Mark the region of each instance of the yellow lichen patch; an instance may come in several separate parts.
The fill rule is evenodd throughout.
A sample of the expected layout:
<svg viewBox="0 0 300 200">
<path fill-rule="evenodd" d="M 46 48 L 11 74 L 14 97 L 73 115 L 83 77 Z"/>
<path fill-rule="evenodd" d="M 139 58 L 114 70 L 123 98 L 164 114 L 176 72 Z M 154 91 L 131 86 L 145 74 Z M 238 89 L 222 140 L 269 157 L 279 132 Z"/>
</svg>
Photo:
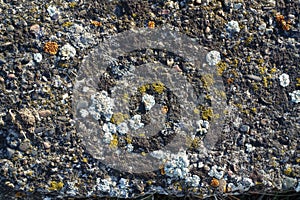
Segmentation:
<svg viewBox="0 0 300 200">
<path fill-rule="evenodd" d="M 145 152 L 141 152 L 142 157 L 143 156 L 146 156 L 146 153 Z"/>
<path fill-rule="evenodd" d="M 291 176 L 292 170 L 292 169 L 293 168 L 289 167 L 284 171 L 284 174 L 289 176 L 290 174 Z"/>
<path fill-rule="evenodd" d="M 115 135 L 113 135 L 113 138 L 110 143 L 110 147 L 113 148 L 117 148 L 118 144 L 118 137 Z"/>
<path fill-rule="evenodd" d="M 250 63 L 251 61 L 251 56 L 247 56 L 246 61 L 246 62 Z"/>
<path fill-rule="evenodd" d="M 130 117 L 126 114 L 124 114 L 120 112 L 117 113 L 115 113 L 112 115 L 111 122 L 112 123 L 118 125 L 123 122 Z"/>
<path fill-rule="evenodd" d="M 214 79 L 212 74 L 206 74 L 201 77 L 201 81 L 202 81 L 204 86 L 207 87 L 209 87 L 213 85 L 214 83 Z"/>
<path fill-rule="evenodd" d="M 57 53 L 58 49 L 58 44 L 55 42 L 47 42 L 44 46 L 44 50 L 47 54 L 48 53 L 52 55 L 55 55 Z"/>
<path fill-rule="evenodd" d="M 234 69 L 229 71 L 231 72 L 230 73 L 236 77 L 238 77 L 238 72 Z"/>
<path fill-rule="evenodd" d="M 265 74 L 267 71 L 267 67 L 265 66 L 259 66 L 259 73 L 261 74 Z"/>
<path fill-rule="evenodd" d="M 51 181 L 50 183 L 50 187 L 48 189 L 51 191 L 57 191 L 62 189 L 64 185 L 63 182 L 59 181 L 61 182 Z"/>
<path fill-rule="evenodd" d="M 160 82 L 155 82 L 157 83 L 153 83 L 152 86 L 153 90 L 159 94 L 162 94 L 164 92 L 165 88 L 164 84 Z"/>
<path fill-rule="evenodd" d="M 242 104 L 234 104 L 235 106 L 241 110 L 243 108 Z"/>
<path fill-rule="evenodd" d="M 248 45 L 252 42 L 253 38 L 252 34 L 251 37 L 250 35 L 247 39 L 246 37 L 245 44 Z"/>
<path fill-rule="evenodd" d="M 214 114 L 213 113 L 213 109 L 211 108 L 203 108 L 201 109 L 202 111 L 202 119 L 206 120 L 210 120 L 209 119 L 213 118 Z"/>
<path fill-rule="evenodd" d="M 252 85 L 253 90 L 256 91 L 260 88 L 258 86 L 257 83 L 253 82 Z"/>
<path fill-rule="evenodd" d="M 234 58 L 231 62 L 231 64 L 233 67 L 237 67 L 239 63 L 239 60 L 235 58 L 235 60 Z"/>
<path fill-rule="evenodd" d="M 128 144 L 131 144 L 132 142 L 132 138 L 129 136 L 128 135 L 125 139 Z"/>
<path fill-rule="evenodd" d="M 141 133 L 140 132 L 139 137 L 146 137 L 145 133 Z"/>
<path fill-rule="evenodd" d="M 198 148 L 201 141 L 199 137 L 195 137 L 192 141 L 191 146 L 193 148 Z"/>
<path fill-rule="evenodd" d="M 219 90 L 215 88 L 214 90 L 215 94 L 223 99 L 227 98 L 226 97 L 226 93 L 224 91 L 220 90 Z M 209 99 L 210 99 L 210 98 L 209 97 Z"/>
<path fill-rule="evenodd" d="M 123 100 L 127 102 L 128 102 L 128 101 L 130 98 L 128 93 L 125 93 L 123 97 Z"/>
<path fill-rule="evenodd" d="M 207 95 L 206 94 L 204 98 L 207 100 L 211 100 L 212 96 L 208 94 Z"/>
<path fill-rule="evenodd" d="M 217 65 L 217 73 L 220 77 L 221 76 L 223 72 L 227 69 L 227 64 L 224 62 L 219 62 Z"/>
<path fill-rule="evenodd" d="M 146 183 L 149 185 L 152 185 L 153 183 L 153 181 L 152 180 L 148 180 Z"/>
<path fill-rule="evenodd" d="M 274 66 L 271 70 L 270 68 L 270 73 L 272 73 L 272 74 L 276 72 L 277 70 Z"/>
<path fill-rule="evenodd" d="M 267 77 L 263 77 L 263 83 L 264 87 L 268 87 L 268 82 Z"/>
<path fill-rule="evenodd" d="M 296 85 L 296 86 L 300 86 L 300 78 L 296 78 L 296 82 L 297 80 Z"/>
<path fill-rule="evenodd" d="M 76 7 L 77 3 L 78 2 L 70 2 L 69 5 L 70 8 L 72 8 Z"/>
<path fill-rule="evenodd" d="M 88 159 L 87 158 L 83 158 L 82 161 L 84 163 L 88 163 Z"/>
<path fill-rule="evenodd" d="M 200 110 L 197 108 L 196 108 L 193 110 L 195 114 L 200 114 Z"/>
<path fill-rule="evenodd" d="M 102 23 L 98 21 L 92 20 L 91 19 L 90 23 L 95 26 L 98 27 L 102 26 Z"/>
<path fill-rule="evenodd" d="M 64 25 L 61 26 L 65 27 L 69 27 L 73 25 L 73 23 L 69 21 L 66 22 L 62 24 Z"/>
<path fill-rule="evenodd" d="M 259 59 L 258 60 L 258 64 L 262 65 L 264 62 L 265 61 L 261 58 Z"/>
<path fill-rule="evenodd" d="M 258 112 L 257 111 L 257 108 L 253 107 L 252 109 L 251 107 L 251 111 L 254 113 Z"/>
<path fill-rule="evenodd" d="M 174 184 L 174 188 L 178 191 L 182 191 L 182 184 L 181 186 L 180 182 L 175 182 Z"/>
<path fill-rule="evenodd" d="M 150 85 L 148 84 L 144 84 L 146 85 L 142 85 L 142 86 L 138 88 L 138 91 L 143 94 L 144 93 L 150 88 Z"/>
</svg>

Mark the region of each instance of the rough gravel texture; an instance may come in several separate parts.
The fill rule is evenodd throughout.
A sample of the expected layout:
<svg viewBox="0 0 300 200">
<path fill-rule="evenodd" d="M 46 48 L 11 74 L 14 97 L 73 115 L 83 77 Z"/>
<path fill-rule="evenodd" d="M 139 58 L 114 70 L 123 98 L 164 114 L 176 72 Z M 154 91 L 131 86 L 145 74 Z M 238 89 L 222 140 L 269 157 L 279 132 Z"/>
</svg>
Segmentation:
<svg viewBox="0 0 300 200">
<path fill-rule="evenodd" d="M 55 199 L 59 197 L 89 197 L 96 196 L 125 197 L 134 197 L 150 193 L 173 194 L 180 196 L 194 195 L 200 197 L 245 193 L 251 188 L 266 192 L 293 190 L 300 191 L 300 43 L 300 20 L 299 16 L 300 0 L 274 0 L 254 1 L 232 0 L 119 0 L 101 1 L 77 0 L 35 1 L 19 0 L 0 0 L 0 189 L 0 199 L 38 199 Z M 171 25 L 181 32 L 193 38 L 208 51 L 214 50 L 220 52 L 221 61 L 216 64 L 225 87 L 227 109 L 224 125 L 214 148 L 203 152 L 203 139 L 208 123 L 213 124 L 212 115 L 203 111 L 199 130 L 201 134 L 194 138 L 191 147 L 184 153 L 168 157 L 160 169 L 149 173 L 139 174 L 121 172 L 108 167 L 92 156 L 83 145 L 84 138 L 78 133 L 74 124 L 72 102 L 74 81 L 85 56 L 92 50 L 118 33 L 137 28 L 158 28 L 165 25 Z M 99 89 L 108 91 L 118 79 L 103 77 L 99 82 Z M 129 149 L 136 148 L 147 149 L 148 141 L 136 140 L 131 147 L 128 141 L 122 146 Z M 157 58 L 145 57 L 140 63 L 156 59 L 173 66 L 171 53 L 167 58 L 163 55 Z M 154 96 L 156 101 L 166 97 L 152 87 L 145 91 Z M 133 107 L 138 105 L 142 98 L 140 93 L 132 102 Z M 117 141 L 109 136 L 112 145 L 121 145 L 121 138 Z M 196 82 L 200 89 L 205 86 L 205 81 Z M 119 75 L 126 72 L 126 68 L 122 71 L 110 72 Z M 147 115 L 142 115 L 142 122 L 147 124 Z M 167 106 L 174 100 L 168 95 Z M 145 56 L 142 51 L 133 56 Z M 180 64 L 178 70 L 186 70 Z M 158 142 L 155 148 L 162 145 Z"/>
</svg>

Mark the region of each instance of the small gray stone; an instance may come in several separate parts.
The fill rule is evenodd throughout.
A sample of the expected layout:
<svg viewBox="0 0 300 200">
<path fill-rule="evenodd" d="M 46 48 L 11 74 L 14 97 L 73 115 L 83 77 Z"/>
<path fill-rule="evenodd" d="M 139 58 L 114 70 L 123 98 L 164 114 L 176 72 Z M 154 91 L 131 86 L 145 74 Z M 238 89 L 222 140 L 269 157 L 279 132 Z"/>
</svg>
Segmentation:
<svg viewBox="0 0 300 200">
<path fill-rule="evenodd" d="M 246 125 L 241 125 L 240 129 L 239 127 L 240 132 L 244 133 L 248 133 L 250 130 L 250 126 Z"/>
<path fill-rule="evenodd" d="M 21 151 L 25 151 L 31 148 L 31 145 L 29 140 L 25 140 L 20 144 L 19 148 Z"/>
<path fill-rule="evenodd" d="M 12 158 L 12 157 L 15 152 L 15 150 L 8 147 L 6 149 L 6 153 L 8 157 L 8 158 Z"/>
<path fill-rule="evenodd" d="M 283 188 L 286 189 L 291 189 L 295 187 L 297 183 L 297 179 L 295 178 L 288 177 L 284 177 L 282 181 Z"/>
</svg>

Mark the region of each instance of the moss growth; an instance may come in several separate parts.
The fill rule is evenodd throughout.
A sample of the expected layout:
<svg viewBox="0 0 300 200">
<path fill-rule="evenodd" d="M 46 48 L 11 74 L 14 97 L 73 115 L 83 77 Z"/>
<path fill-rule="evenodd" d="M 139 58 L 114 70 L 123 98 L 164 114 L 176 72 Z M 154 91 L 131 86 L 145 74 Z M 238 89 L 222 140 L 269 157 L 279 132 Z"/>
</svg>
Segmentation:
<svg viewBox="0 0 300 200">
<path fill-rule="evenodd" d="M 119 113 L 115 113 L 113 114 L 111 119 L 111 123 L 118 125 L 123 122 L 130 117 L 126 114 L 125 114 L 118 112 Z"/>
<path fill-rule="evenodd" d="M 50 183 L 50 187 L 48 189 L 51 191 L 57 191 L 62 189 L 64 185 L 63 182 L 59 181 L 61 182 L 51 181 Z"/>
</svg>

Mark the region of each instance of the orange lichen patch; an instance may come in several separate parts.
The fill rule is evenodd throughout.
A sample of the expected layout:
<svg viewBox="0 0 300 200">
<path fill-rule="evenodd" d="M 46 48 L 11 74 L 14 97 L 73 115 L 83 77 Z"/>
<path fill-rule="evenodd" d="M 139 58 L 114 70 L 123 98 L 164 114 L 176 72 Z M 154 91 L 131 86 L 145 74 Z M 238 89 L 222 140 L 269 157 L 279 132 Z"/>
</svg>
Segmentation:
<svg viewBox="0 0 300 200">
<path fill-rule="evenodd" d="M 288 20 L 289 21 L 286 21 L 284 20 L 284 16 L 279 13 L 277 13 L 275 17 L 276 20 L 278 24 L 280 24 L 282 29 L 286 31 L 290 30 L 291 26 L 290 24 L 292 23 Z"/>
<path fill-rule="evenodd" d="M 20 192 L 16 192 L 15 197 L 18 198 L 23 198 L 27 196 L 25 194 Z"/>
<path fill-rule="evenodd" d="M 102 23 L 98 21 L 92 20 L 91 19 L 90 23 L 95 26 L 98 27 L 102 26 Z"/>
<path fill-rule="evenodd" d="M 148 23 L 148 27 L 151 28 L 155 28 L 155 22 L 153 21 L 149 21 Z"/>
<path fill-rule="evenodd" d="M 277 22 L 280 22 L 284 20 L 284 16 L 279 13 L 277 13 L 275 17 Z"/>
<path fill-rule="evenodd" d="M 210 184 L 212 187 L 218 187 L 220 185 L 219 180 L 218 180 L 214 178 L 213 178 Z"/>
<path fill-rule="evenodd" d="M 234 79 L 233 78 L 229 78 L 228 77 L 227 82 L 228 85 L 234 83 Z"/>
<path fill-rule="evenodd" d="M 44 51 L 47 53 L 52 54 L 50 55 L 55 55 L 57 53 L 58 49 L 58 44 L 55 42 L 47 42 L 44 47 Z"/>
<path fill-rule="evenodd" d="M 165 175 L 166 174 L 164 168 L 164 164 L 160 165 L 159 167 L 161 174 L 161 175 Z"/>
</svg>

